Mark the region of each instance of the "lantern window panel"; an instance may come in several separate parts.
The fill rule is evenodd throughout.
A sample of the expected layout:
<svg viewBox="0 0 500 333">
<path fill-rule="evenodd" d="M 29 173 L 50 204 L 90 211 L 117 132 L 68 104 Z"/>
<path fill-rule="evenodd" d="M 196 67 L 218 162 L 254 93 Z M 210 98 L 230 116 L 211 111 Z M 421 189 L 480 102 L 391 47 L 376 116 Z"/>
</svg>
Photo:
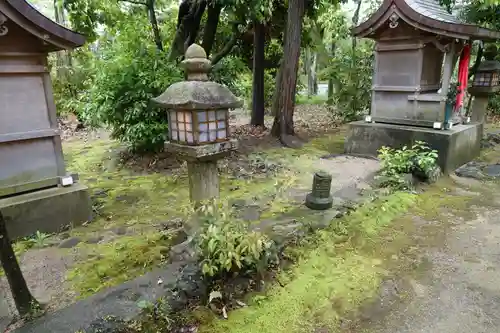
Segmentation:
<svg viewBox="0 0 500 333">
<path fill-rule="evenodd" d="M 226 112 L 228 111 L 224 110 L 218 110 L 217 113 L 217 120 L 225 120 L 226 116 Z"/>
<path fill-rule="evenodd" d="M 206 123 L 200 123 L 199 126 L 199 132 L 207 132 L 208 130 L 208 124 Z"/>
<path fill-rule="evenodd" d="M 217 133 L 217 139 L 226 139 L 227 135 L 226 134 L 226 130 L 224 129 L 222 130 L 218 130 Z"/>
<path fill-rule="evenodd" d="M 208 112 L 208 119 L 211 123 L 212 122 L 216 120 L 216 112 L 213 110 L 209 111 Z"/>
<path fill-rule="evenodd" d="M 197 111 L 198 122 L 206 122 L 207 120 L 207 115 L 205 111 L 199 111 L 198 113 Z"/>
</svg>

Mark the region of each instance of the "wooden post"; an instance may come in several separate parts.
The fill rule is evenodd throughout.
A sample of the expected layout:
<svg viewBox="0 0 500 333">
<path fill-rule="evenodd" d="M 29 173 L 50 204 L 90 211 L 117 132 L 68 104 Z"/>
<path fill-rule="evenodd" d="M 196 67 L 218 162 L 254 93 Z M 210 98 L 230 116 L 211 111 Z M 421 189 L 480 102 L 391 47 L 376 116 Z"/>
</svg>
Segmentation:
<svg viewBox="0 0 500 333">
<path fill-rule="evenodd" d="M 10 240 L 7 231 L 6 222 L 1 212 L 0 213 L 0 260 L 9 284 L 13 298 L 20 316 L 23 317 L 30 314 L 39 307 L 39 303 L 37 301 L 31 294 L 22 273 Z"/>
<path fill-rule="evenodd" d="M 443 68 L 442 82 L 441 91 L 441 95 L 447 96 L 449 89 L 454 68 L 456 63 L 457 57 L 456 52 L 457 46 L 455 42 L 452 42 L 447 52 L 446 53 Z"/>
</svg>

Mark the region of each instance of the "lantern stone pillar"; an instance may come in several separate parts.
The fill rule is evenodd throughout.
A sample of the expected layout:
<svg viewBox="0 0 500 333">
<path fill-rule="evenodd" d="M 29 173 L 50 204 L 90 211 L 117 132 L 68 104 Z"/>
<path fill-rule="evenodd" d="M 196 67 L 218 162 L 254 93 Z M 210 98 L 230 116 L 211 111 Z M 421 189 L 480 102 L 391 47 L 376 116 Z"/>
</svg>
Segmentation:
<svg viewBox="0 0 500 333">
<path fill-rule="evenodd" d="M 473 84 L 468 90 L 471 95 L 474 99 L 471 108 L 471 121 L 474 122 L 483 124 L 485 121 L 489 97 L 500 91 L 500 84 L 499 80 L 500 74 L 500 62 L 494 59 L 497 53 L 497 49 L 495 45 L 491 44 L 490 43 L 484 53 L 485 60 L 481 62 L 475 74 Z"/>
<path fill-rule="evenodd" d="M 229 154 L 237 148 L 237 141 L 229 138 L 229 109 L 242 106 L 242 101 L 235 96 L 227 87 L 208 80 L 208 73 L 211 68 L 211 64 L 203 48 L 196 44 L 192 44 L 186 51 L 185 60 L 181 63 L 186 72 L 186 80 L 172 85 L 161 95 L 153 99 L 156 104 L 167 110 L 169 122 L 169 140 L 165 145 L 165 150 L 169 151 L 187 161 L 190 193 L 190 198 L 195 206 L 201 202 L 215 198 L 219 196 L 219 177 L 217 167 L 217 161 Z"/>
</svg>

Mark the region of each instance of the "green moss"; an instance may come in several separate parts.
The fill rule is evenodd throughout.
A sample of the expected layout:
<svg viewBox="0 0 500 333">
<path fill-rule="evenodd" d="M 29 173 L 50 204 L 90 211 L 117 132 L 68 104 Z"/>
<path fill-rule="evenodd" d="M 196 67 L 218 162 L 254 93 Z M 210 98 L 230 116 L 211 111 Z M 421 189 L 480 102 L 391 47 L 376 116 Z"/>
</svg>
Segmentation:
<svg viewBox="0 0 500 333">
<path fill-rule="evenodd" d="M 327 96 L 319 95 L 315 95 L 310 97 L 301 95 L 297 95 L 296 98 L 296 104 L 299 105 L 314 105 L 325 104 L 328 100 Z"/>
<path fill-rule="evenodd" d="M 340 154 L 344 152 L 345 135 L 347 134 L 347 128 L 342 126 L 337 132 L 327 135 L 316 138 L 310 141 L 306 146 L 310 146 L 320 151 L 325 152 L 332 154 Z"/>
<path fill-rule="evenodd" d="M 191 204 L 189 200 L 188 183 L 186 171 L 170 175 L 152 172 L 137 174 L 125 168 L 118 163 L 119 143 L 107 140 L 98 140 L 87 143 L 79 141 L 66 142 L 64 149 L 69 171 L 79 173 L 81 181 L 90 187 L 91 194 L 97 194 L 94 203 L 98 212 L 96 219 L 86 226 L 73 228 L 70 232 L 72 236 L 84 239 L 101 234 L 104 230 L 123 225 L 130 226 L 135 230 L 140 230 L 144 235 L 119 238 L 110 244 L 82 245 L 84 251 L 90 251 L 92 258 L 88 261 L 76 261 L 68 277 L 75 290 L 83 296 L 89 295 L 101 289 L 135 277 L 152 268 L 159 261 L 158 252 L 162 249 L 168 248 L 168 241 L 159 240 L 152 225 L 160 222 L 164 223 L 179 217 L 185 219 L 190 214 Z M 308 212 L 297 208 L 297 204 L 290 202 L 287 191 L 292 188 L 310 187 L 310 178 L 314 163 L 321 156 L 338 151 L 343 144 L 343 130 L 315 139 L 298 149 L 275 148 L 250 154 L 249 159 L 262 159 L 282 165 L 286 167 L 275 174 L 255 174 L 246 179 L 226 174 L 221 174 L 221 198 L 228 201 L 242 199 L 246 201 L 257 201 L 261 206 L 263 211 L 262 218 L 278 218 L 283 214 L 290 214 L 300 219 L 302 215 L 309 216 Z"/>
<path fill-rule="evenodd" d="M 334 328 L 338 325 L 340 316 L 346 312 L 355 308 L 366 299 L 375 294 L 385 271 L 380 265 L 380 258 L 368 255 L 361 249 L 361 239 L 377 242 L 376 236 L 380 231 L 408 209 L 417 200 L 415 195 L 404 193 L 397 193 L 384 200 L 380 200 L 368 205 L 349 216 L 340 220 L 334 229 L 320 232 L 314 244 L 302 249 L 303 256 L 289 273 L 283 273 L 279 280 L 288 282 L 284 287 L 274 286 L 269 290 L 264 298 L 258 297 L 250 307 L 235 311 L 231 313 L 228 321 L 215 320 L 201 328 L 200 332 L 229 332 L 233 333 L 254 332 L 299 332 L 312 331 L 319 324 Z M 357 234 L 355 238 L 339 242 L 343 237 L 343 230 Z"/>
<path fill-rule="evenodd" d="M 149 270 L 154 266 L 166 259 L 170 243 L 169 237 L 161 233 L 151 233 L 147 234 L 130 236 L 123 237 L 111 243 L 87 246 L 86 250 L 90 253 L 89 258 L 73 267 L 68 274 L 68 281 L 72 284 L 73 288 L 82 298 L 93 294 L 105 288 L 124 282 Z"/>
</svg>

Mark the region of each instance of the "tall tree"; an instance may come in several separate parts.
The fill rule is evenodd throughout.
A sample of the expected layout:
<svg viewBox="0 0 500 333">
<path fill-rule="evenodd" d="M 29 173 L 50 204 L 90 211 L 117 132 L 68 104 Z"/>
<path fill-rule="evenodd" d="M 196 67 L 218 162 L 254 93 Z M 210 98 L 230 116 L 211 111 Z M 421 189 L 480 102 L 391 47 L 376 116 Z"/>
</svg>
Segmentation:
<svg viewBox="0 0 500 333">
<path fill-rule="evenodd" d="M 251 124 L 255 126 L 264 126 L 265 104 L 264 88 L 265 52 L 265 28 L 264 24 L 256 20 L 254 24 L 254 30 L 253 28 L 254 38 L 253 67 L 253 88 L 252 109 Z"/>
<path fill-rule="evenodd" d="M 286 27 L 284 39 L 284 55 L 281 64 L 276 85 L 276 93 L 273 113 L 275 117 L 272 129 L 272 134 L 280 139 L 284 145 L 290 146 L 291 142 L 287 137 L 295 135 L 294 128 L 293 117 L 295 102 L 297 76 L 300 54 L 302 25 L 305 12 L 305 0 L 289 0 L 288 6 Z"/>
<path fill-rule="evenodd" d="M 39 302 L 33 297 L 28 288 L 13 249 L 12 244 L 7 232 L 6 222 L 2 213 L 0 211 L 0 260 L 9 284 L 17 310 L 22 317 L 32 314 L 35 310 L 39 308 Z"/>
</svg>

